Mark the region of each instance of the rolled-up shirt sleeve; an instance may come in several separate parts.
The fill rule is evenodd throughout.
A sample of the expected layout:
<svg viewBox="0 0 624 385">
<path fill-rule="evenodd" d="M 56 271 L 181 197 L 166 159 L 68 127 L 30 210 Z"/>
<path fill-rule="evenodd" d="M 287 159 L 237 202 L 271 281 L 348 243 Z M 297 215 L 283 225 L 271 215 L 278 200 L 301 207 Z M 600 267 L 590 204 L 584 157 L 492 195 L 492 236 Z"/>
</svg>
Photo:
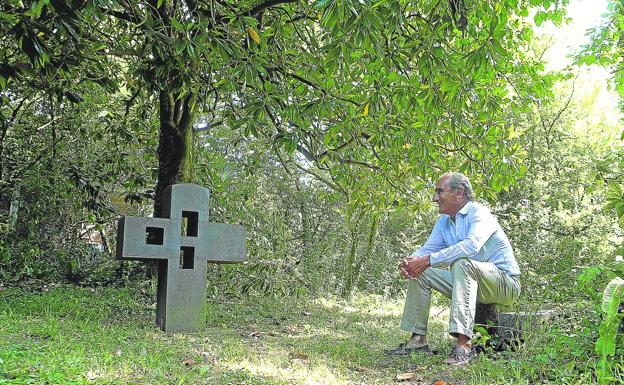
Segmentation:
<svg viewBox="0 0 624 385">
<path fill-rule="evenodd" d="M 432 232 L 423 246 L 415 251 L 410 255 L 413 257 L 418 257 L 423 256 L 430 255 L 435 252 L 441 251 L 448 246 L 443 237 L 441 226 L 442 219 L 439 219 L 434 226 Z"/>
<path fill-rule="evenodd" d="M 452 245 L 430 253 L 430 262 L 432 266 L 446 265 L 450 264 L 457 259 L 465 257 L 470 258 L 476 255 L 485 243 L 497 229 L 497 223 L 494 217 L 487 211 L 480 210 L 474 211 L 468 215 L 465 219 L 470 224 L 467 236 L 461 241 Z"/>
</svg>

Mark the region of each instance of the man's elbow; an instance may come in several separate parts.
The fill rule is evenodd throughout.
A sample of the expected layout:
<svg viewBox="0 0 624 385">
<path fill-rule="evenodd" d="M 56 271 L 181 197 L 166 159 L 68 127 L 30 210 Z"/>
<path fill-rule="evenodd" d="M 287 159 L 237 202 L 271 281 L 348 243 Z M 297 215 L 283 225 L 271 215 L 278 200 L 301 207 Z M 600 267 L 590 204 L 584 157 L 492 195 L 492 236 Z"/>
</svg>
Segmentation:
<svg viewBox="0 0 624 385">
<path fill-rule="evenodd" d="M 479 246 L 475 241 L 469 239 L 464 243 L 463 248 L 464 254 L 469 258 L 475 255 L 479 252 L 480 247 Z"/>
</svg>

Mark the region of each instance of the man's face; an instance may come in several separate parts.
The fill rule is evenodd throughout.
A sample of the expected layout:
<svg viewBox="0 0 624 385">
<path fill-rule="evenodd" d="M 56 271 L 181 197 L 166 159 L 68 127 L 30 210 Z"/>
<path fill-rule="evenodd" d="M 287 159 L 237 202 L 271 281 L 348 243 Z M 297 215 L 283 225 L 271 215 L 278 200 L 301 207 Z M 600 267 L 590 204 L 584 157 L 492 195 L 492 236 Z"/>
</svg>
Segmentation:
<svg viewBox="0 0 624 385">
<path fill-rule="evenodd" d="M 462 208 L 465 203 L 461 191 L 461 189 L 453 190 L 449 187 L 449 183 L 450 177 L 442 177 L 437 183 L 434 192 L 433 201 L 437 203 L 439 207 L 439 212 L 442 214 L 446 214 L 452 217 L 455 217 L 456 213 Z"/>
</svg>

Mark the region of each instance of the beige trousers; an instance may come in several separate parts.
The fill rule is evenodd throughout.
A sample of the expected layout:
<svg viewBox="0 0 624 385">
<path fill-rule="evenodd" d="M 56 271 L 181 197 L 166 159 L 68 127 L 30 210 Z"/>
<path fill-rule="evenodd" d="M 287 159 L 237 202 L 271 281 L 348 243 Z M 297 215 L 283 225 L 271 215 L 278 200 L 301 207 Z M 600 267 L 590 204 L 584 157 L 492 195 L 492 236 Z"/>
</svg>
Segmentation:
<svg viewBox="0 0 624 385">
<path fill-rule="evenodd" d="M 451 304 L 449 324 L 449 333 L 454 336 L 459 333 L 472 338 L 473 332 L 476 303 L 493 304 L 509 304 L 518 298 L 521 289 L 518 277 L 510 277 L 491 263 L 474 261 L 467 258 L 460 258 L 451 264 L 450 271 L 431 267 L 426 270 L 417 278 L 409 281 L 403 316 L 400 327 L 403 330 L 421 335 L 426 335 L 430 309 L 431 295 L 431 289 L 434 289 L 451 299 Z"/>
</svg>

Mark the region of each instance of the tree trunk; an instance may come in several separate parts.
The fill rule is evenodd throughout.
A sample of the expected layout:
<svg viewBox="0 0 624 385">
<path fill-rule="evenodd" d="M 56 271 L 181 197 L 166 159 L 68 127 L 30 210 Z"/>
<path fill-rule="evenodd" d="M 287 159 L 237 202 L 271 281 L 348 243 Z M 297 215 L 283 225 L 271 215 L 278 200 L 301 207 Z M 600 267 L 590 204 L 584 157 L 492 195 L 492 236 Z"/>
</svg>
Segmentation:
<svg viewBox="0 0 624 385">
<path fill-rule="evenodd" d="M 375 239 L 377 234 L 379 221 L 379 214 L 372 213 L 371 223 L 367 240 L 367 244 L 364 253 L 363 257 L 359 259 L 354 267 L 353 278 L 353 285 L 352 290 L 355 288 L 356 284 L 359 280 L 360 272 L 362 271 L 362 267 L 365 262 L 371 260 L 375 244 Z"/>
<path fill-rule="evenodd" d="M 347 223 L 351 240 L 349 251 L 345 264 L 345 271 L 342 288 L 341 296 L 346 299 L 350 298 L 353 292 L 354 284 L 355 284 L 357 251 L 359 242 L 359 235 L 358 231 L 361 220 L 364 214 L 364 211 L 360 209 L 356 219 L 352 213 L 348 214 Z"/>
<path fill-rule="evenodd" d="M 357 234 L 353 231 L 351 231 L 351 242 L 346 262 L 345 274 L 343 284 L 341 296 L 346 299 L 350 298 L 352 294 L 354 283 L 354 278 L 355 262 L 357 254 L 358 238 Z"/>
<path fill-rule="evenodd" d="M 191 93 L 183 97 L 177 92 L 161 90 L 159 96 L 159 106 L 160 128 L 158 152 L 159 166 L 158 177 L 154 199 L 154 217 L 162 217 L 162 199 L 165 189 L 172 184 L 192 182 L 192 133 L 194 97 Z M 147 272 L 148 278 L 158 274 L 158 292 L 164 289 L 165 280 L 161 278 L 167 269 L 167 261 L 162 260 L 155 263 Z M 158 303 L 158 308 L 162 308 L 163 304 Z"/>
<path fill-rule="evenodd" d="M 4 157 L 5 147 L 5 140 L 9 127 L 9 123 L 4 116 L 0 116 L 0 213 L 8 212 L 11 200 L 10 193 L 11 189 L 9 187 L 10 177 L 10 166 L 8 160 Z"/>
<path fill-rule="evenodd" d="M 305 200 L 301 198 L 303 194 L 298 178 L 296 176 L 294 179 L 296 189 L 300 197 L 299 200 L 299 211 L 301 218 L 301 228 L 302 234 L 301 236 L 302 242 L 300 255 L 295 264 L 296 267 L 301 263 L 305 272 L 313 261 L 311 259 L 314 247 L 313 220 L 306 204 Z"/>
<path fill-rule="evenodd" d="M 158 153 L 159 163 L 158 179 L 155 191 L 154 204 L 154 217 L 162 217 L 162 198 L 164 190 L 171 184 L 192 182 L 192 137 L 193 133 L 192 128 L 194 114 L 193 109 L 194 105 L 194 95 L 190 94 L 183 96 L 167 90 L 161 90 L 159 96 L 160 129 Z"/>
</svg>

